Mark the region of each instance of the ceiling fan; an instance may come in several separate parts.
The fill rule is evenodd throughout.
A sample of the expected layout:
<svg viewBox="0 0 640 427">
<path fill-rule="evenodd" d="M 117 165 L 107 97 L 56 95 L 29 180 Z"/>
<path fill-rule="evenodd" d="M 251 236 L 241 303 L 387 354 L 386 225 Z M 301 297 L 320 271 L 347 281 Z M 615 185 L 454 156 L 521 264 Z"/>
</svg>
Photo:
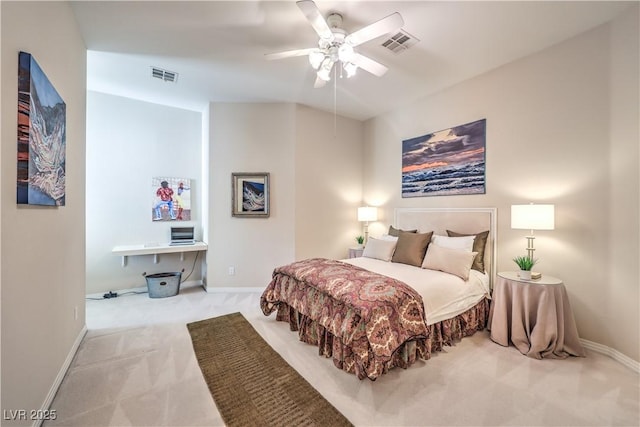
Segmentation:
<svg viewBox="0 0 640 427">
<path fill-rule="evenodd" d="M 345 72 L 347 77 L 353 76 L 358 68 L 380 77 L 388 71 L 387 67 L 370 58 L 356 52 L 354 48 L 366 42 L 388 33 L 398 30 L 403 26 L 404 22 L 400 14 L 396 12 L 376 22 L 349 34 L 342 27 L 342 16 L 337 13 L 331 13 L 325 20 L 313 0 L 301 0 L 296 3 L 319 36 L 318 47 L 293 50 L 265 55 L 265 58 L 271 60 L 308 55 L 309 61 L 311 65 L 317 73 L 314 88 L 323 87 L 331 78 L 331 71 L 335 68 L 340 67 L 340 73 Z"/>
</svg>

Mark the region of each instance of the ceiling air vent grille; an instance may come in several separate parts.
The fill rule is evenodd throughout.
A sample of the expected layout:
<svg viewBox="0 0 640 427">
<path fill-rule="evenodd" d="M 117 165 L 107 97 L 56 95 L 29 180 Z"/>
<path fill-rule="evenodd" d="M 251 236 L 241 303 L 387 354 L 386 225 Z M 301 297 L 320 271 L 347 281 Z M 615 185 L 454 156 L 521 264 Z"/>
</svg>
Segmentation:
<svg viewBox="0 0 640 427">
<path fill-rule="evenodd" d="M 406 50 L 420 40 L 403 30 L 399 30 L 399 31 L 389 38 L 382 43 L 382 46 L 388 49 L 397 54 L 402 52 Z"/>
<path fill-rule="evenodd" d="M 151 67 L 151 69 L 152 77 L 157 78 L 166 82 L 170 82 L 174 83 L 177 82 L 178 74 L 178 73 L 171 71 L 166 70 L 155 67 Z"/>
</svg>

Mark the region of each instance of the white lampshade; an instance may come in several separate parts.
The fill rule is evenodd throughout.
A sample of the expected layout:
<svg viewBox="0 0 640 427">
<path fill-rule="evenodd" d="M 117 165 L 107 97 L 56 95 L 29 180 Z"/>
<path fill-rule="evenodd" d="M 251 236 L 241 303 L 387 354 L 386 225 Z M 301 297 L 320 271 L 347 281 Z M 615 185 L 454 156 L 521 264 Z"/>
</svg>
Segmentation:
<svg viewBox="0 0 640 427">
<path fill-rule="evenodd" d="M 329 81 L 331 78 L 330 74 L 333 67 L 333 62 L 330 57 L 326 57 L 323 61 L 320 67 L 317 72 L 317 77 L 325 81 Z"/>
<path fill-rule="evenodd" d="M 529 204 L 525 205 L 511 205 L 511 229 L 552 230 L 555 228 L 554 211 L 554 205 L 548 204 Z"/>
<path fill-rule="evenodd" d="M 354 64 L 349 62 L 345 62 L 344 64 L 343 62 L 343 68 L 347 74 L 347 78 L 349 78 L 355 75 L 358 68 L 358 66 Z"/>
<path fill-rule="evenodd" d="M 312 67 L 316 70 L 318 70 L 322 63 L 325 57 L 324 53 L 318 50 L 311 52 L 308 57 L 310 63 Z"/>
<path fill-rule="evenodd" d="M 362 222 L 367 221 L 377 221 L 377 208 L 375 207 L 359 207 L 358 210 L 358 221 Z"/>
<path fill-rule="evenodd" d="M 354 50 L 352 46 L 347 43 L 346 43 L 342 45 L 341 45 L 338 50 L 338 57 L 340 61 L 345 62 L 349 62 L 353 59 L 354 55 Z"/>
</svg>

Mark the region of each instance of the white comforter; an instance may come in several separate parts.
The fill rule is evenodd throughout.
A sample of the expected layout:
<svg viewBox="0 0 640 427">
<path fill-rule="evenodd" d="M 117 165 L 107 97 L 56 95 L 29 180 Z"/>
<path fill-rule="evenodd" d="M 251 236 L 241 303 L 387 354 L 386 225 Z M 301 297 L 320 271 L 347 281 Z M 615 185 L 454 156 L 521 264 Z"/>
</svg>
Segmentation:
<svg viewBox="0 0 640 427">
<path fill-rule="evenodd" d="M 372 258 L 358 257 L 359 258 L 344 259 L 343 261 L 401 281 L 414 288 L 423 298 L 426 317 L 428 325 L 452 318 L 466 311 L 486 297 L 490 297 L 489 276 L 472 269 L 467 282 L 458 277 L 444 272 L 420 268 L 404 264 L 388 262 Z"/>
</svg>

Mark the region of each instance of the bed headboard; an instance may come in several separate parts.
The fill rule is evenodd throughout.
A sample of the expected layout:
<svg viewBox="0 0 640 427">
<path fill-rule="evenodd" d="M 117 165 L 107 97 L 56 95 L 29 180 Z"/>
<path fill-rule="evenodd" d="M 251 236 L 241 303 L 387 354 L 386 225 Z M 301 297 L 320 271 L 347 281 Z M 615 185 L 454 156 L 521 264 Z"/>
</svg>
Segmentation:
<svg viewBox="0 0 640 427">
<path fill-rule="evenodd" d="M 394 213 L 394 227 L 401 229 L 417 229 L 419 233 L 432 231 L 436 234 L 447 236 L 447 229 L 461 233 L 470 234 L 489 230 L 489 235 L 487 239 L 484 259 L 491 282 L 491 288 L 495 280 L 496 271 L 495 264 L 496 256 L 497 208 L 395 208 Z"/>
</svg>

